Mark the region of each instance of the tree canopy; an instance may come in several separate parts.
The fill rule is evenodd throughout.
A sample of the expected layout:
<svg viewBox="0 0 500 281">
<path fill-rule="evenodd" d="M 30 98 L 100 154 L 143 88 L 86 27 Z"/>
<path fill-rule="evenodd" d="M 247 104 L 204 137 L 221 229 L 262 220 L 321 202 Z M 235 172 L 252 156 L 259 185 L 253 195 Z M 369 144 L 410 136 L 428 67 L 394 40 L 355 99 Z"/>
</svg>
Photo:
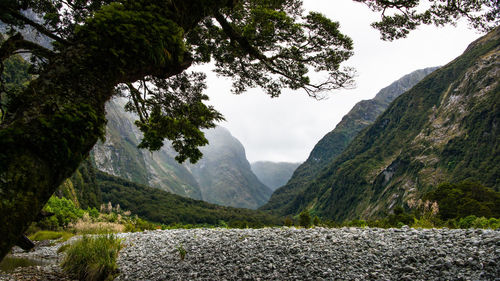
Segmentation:
<svg viewBox="0 0 500 281">
<path fill-rule="evenodd" d="M 301 89 L 313 97 L 321 97 L 323 93 L 352 85 L 353 69 L 342 65 L 353 53 L 352 39 L 340 32 L 338 23 L 316 12 L 305 13 L 299 0 L 5 0 L 0 1 L 0 24 L 6 35 L 0 46 L 0 106 L 1 110 L 0 129 L 0 226 L 0 257 L 4 256 L 10 247 L 33 219 L 62 181 L 72 174 L 94 145 L 104 135 L 105 119 L 104 103 L 115 96 L 122 95 L 130 99 L 126 108 L 139 116 L 137 123 L 144 135 L 141 147 L 155 150 L 161 147 L 164 139 L 169 139 L 178 153 L 177 160 L 197 160 L 202 156 L 197 147 L 208 143 L 200 129 L 213 127 L 223 117 L 213 108 L 205 104 L 205 74 L 186 71 L 191 65 L 213 62 L 217 73 L 233 80 L 233 93 L 241 93 L 252 87 L 260 87 L 272 97 L 279 96 L 282 88 Z M 381 30 L 383 39 L 401 38 L 419 24 L 448 24 L 464 16 L 478 29 L 488 29 L 499 24 L 498 1 L 457 0 L 424 1 L 354 0 L 365 4 L 382 15 L 381 21 L 373 25 Z M 11 79 L 3 70 L 9 59 L 20 54 L 30 57 L 30 80 L 21 87 L 10 87 Z M 318 82 L 311 77 L 310 72 L 320 72 L 325 79 Z M 421 3 L 428 3 L 428 7 L 420 8 Z"/>
<path fill-rule="evenodd" d="M 0 4 L 0 21 L 7 25 L 10 36 L 0 49 L 2 62 L 13 54 L 28 52 L 32 54 L 33 74 L 42 73 L 61 52 L 75 44 L 86 44 L 88 48 L 107 48 L 123 63 L 130 61 L 141 62 L 138 52 L 145 52 L 156 61 L 161 62 L 174 55 L 164 45 L 176 46 L 174 51 L 180 54 L 178 65 L 183 70 L 194 64 L 214 62 L 216 73 L 233 79 L 233 93 L 239 94 L 252 87 L 260 87 L 272 97 L 279 96 L 283 88 L 302 89 L 309 95 L 317 98 L 334 89 L 352 86 L 354 73 L 352 68 L 340 66 L 353 54 L 352 40 L 339 31 L 339 24 L 316 12 L 304 13 L 301 0 L 166 1 L 55 0 L 27 1 L 7 0 Z M 141 147 L 156 150 L 161 147 L 165 138 L 172 140 L 180 161 L 190 158 L 195 161 L 201 157 L 197 147 L 207 143 L 199 129 L 213 127 L 215 122 L 223 118 L 215 109 L 204 104 L 205 75 L 201 73 L 168 73 L 160 72 L 137 76 L 126 83 L 116 83 L 117 89 L 131 100 L 126 109 L 137 113 L 140 119 L 137 124 L 145 135 Z M 420 24 L 454 24 L 457 19 L 464 17 L 477 29 L 488 30 L 499 23 L 499 7 L 496 1 L 461 1 L 449 0 L 445 1 L 353 0 L 364 4 L 381 14 L 381 20 L 372 25 L 381 31 L 382 38 L 389 40 L 403 37 Z M 53 46 L 43 46 L 25 38 L 26 31 L 51 39 Z M 12 92 L 4 91 L 1 108 L 12 113 L 17 109 L 11 104 L 5 104 Z M 324 81 L 312 81 L 310 71 L 324 72 Z M 118 62 L 112 69 L 124 71 Z M 7 122 L 9 114 L 4 114 L 3 123 Z M 102 71 L 98 64 L 95 71 Z M 195 10 L 199 15 L 191 14 Z"/>
</svg>

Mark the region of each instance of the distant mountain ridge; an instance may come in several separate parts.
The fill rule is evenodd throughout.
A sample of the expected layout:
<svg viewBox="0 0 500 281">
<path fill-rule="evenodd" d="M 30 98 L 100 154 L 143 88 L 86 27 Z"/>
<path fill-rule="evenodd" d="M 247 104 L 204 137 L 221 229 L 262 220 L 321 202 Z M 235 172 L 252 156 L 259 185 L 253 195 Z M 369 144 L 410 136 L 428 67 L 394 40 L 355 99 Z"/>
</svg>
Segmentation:
<svg viewBox="0 0 500 281">
<path fill-rule="evenodd" d="M 295 170 L 301 163 L 276 162 L 266 161 L 258 161 L 251 164 L 252 170 L 259 180 L 267 186 L 273 191 L 282 186 L 286 184 L 292 175 Z"/>
<path fill-rule="evenodd" d="M 429 75 L 408 91 L 394 100 L 383 114 L 371 125 L 358 134 L 345 150 L 318 173 L 313 176 L 313 180 L 304 188 L 279 205 L 265 207 L 276 210 L 282 214 L 295 214 L 306 208 L 323 217 L 337 220 L 378 217 L 390 212 L 396 206 L 408 207 L 407 201 L 419 198 L 442 182 L 456 182 L 466 179 L 475 180 L 498 191 L 500 187 L 500 88 L 500 26 L 496 29 L 472 43 L 463 54 L 450 63 Z"/>
<path fill-rule="evenodd" d="M 307 160 L 295 170 L 290 180 L 282 187 L 276 190 L 271 197 L 268 203 L 261 208 L 265 210 L 271 210 L 283 215 L 289 213 L 284 208 L 284 203 L 291 200 L 308 186 L 315 178 L 320 171 L 325 168 L 338 156 L 342 153 L 356 135 L 365 128 L 374 122 L 381 113 L 389 106 L 390 102 L 411 88 L 429 74 L 439 68 L 437 66 L 418 70 L 406 75 L 379 91 L 373 99 L 360 101 L 346 114 L 333 130 L 327 134 L 316 144 Z"/>
<path fill-rule="evenodd" d="M 91 153 L 93 159 L 97 168 L 102 171 L 141 184 L 159 188 L 172 193 L 191 198 L 228 206 L 254 209 L 266 203 L 272 192 L 268 187 L 261 183 L 253 173 L 246 157 L 244 148 L 239 141 L 230 134 L 226 129 L 219 127 L 204 131 L 210 144 L 200 149 L 205 156 L 196 164 L 179 164 L 175 159 L 176 153 L 167 142 L 158 152 L 152 152 L 136 148 L 142 135 L 133 123 L 136 117 L 130 113 L 124 111 L 125 99 L 115 99 L 107 104 L 107 121 L 106 142 L 100 142 L 96 144 Z"/>
<path fill-rule="evenodd" d="M 203 200 L 209 202 L 228 206 L 249 208 L 254 209 L 266 203 L 270 196 L 272 191 L 260 181 L 252 171 L 246 156 L 244 147 L 237 139 L 232 136 L 228 130 L 222 127 L 217 127 L 210 130 L 206 130 L 205 134 L 210 143 L 208 146 L 202 147 L 200 149 L 204 156 L 199 162 L 193 165 L 187 163 L 186 165 L 192 173 L 199 184 L 201 191 Z"/>
</svg>

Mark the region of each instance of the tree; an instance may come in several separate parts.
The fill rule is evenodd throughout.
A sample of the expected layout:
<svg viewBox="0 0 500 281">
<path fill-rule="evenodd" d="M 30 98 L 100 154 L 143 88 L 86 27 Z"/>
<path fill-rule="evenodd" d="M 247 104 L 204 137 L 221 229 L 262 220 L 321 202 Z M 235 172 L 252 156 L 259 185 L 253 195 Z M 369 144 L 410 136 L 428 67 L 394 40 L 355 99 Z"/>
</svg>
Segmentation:
<svg viewBox="0 0 500 281">
<path fill-rule="evenodd" d="M 312 223 L 310 214 L 308 210 L 303 210 L 299 215 L 299 225 L 306 228 L 310 228 Z"/>
<path fill-rule="evenodd" d="M 204 74 L 185 72 L 191 65 L 215 61 L 217 74 L 233 78 L 233 92 L 240 93 L 251 87 L 261 87 L 271 96 L 278 96 L 282 88 L 302 89 L 311 96 L 320 97 L 326 91 L 351 86 L 353 70 L 340 65 L 352 55 L 352 40 L 338 30 L 339 25 L 318 13 L 303 14 L 300 0 L 25 0 L 2 0 L 0 4 L 0 20 L 8 35 L 0 46 L 0 69 L 3 73 L 4 61 L 17 54 L 29 54 L 31 58 L 30 71 L 34 78 L 24 87 L 4 87 L 4 78 L 0 79 L 0 106 L 1 110 L 0 131 L 0 238 L 0 258 L 3 258 L 17 238 L 27 227 L 60 184 L 74 172 L 99 138 L 103 137 L 106 120 L 104 104 L 114 96 L 123 95 L 129 99 L 126 109 L 137 113 L 139 119 L 136 124 L 144 134 L 140 147 L 156 150 L 161 147 L 165 138 L 170 140 L 178 153 L 177 160 L 197 160 L 202 156 L 197 147 L 208 143 L 200 129 L 213 127 L 222 117 L 215 109 L 204 104 Z M 383 21 L 381 31 L 391 35 L 390 26 L 406 28 L 401 22 L 431 22 L 423 17 L 416 18 L 407 12 L 401 17 Z M 414 9 L 416 1 L 364 1 L 375 9 L 396 8 L 404 12 L 403 8 Z M 489 11 L 499 10 L 489 1 L 459 1 L 478 3 L 476 8 L 456 14 L 468 16 L 484 8 Z M 312 70 L 325 73 L 325 81 L 313 81 L 308 74 Z M 48 46 L 27 40 L 27 36 L 49 39 L 52 43 Z M 451 22 L 452 18 L 430 13 L 430 18 Z M 498 16 L 493 13 L 485 22 L 498 22 Z M 440 11 L 458 11 L 460 7 L 451 6 Z"/>
</svg>

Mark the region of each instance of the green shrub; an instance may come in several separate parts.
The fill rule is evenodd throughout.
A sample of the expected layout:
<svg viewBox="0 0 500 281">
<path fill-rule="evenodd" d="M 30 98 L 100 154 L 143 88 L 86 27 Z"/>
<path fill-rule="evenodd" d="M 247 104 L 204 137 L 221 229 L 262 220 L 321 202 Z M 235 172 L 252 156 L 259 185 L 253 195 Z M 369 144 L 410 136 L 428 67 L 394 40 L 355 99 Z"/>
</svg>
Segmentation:
<svg viewBox="0 0 500 281">
<path fill-rule="evenodd" d="M 500 228 L 500 219 L 494 218 L 477 217 L 473 215 L 469 216 L 461 219 L 457 221 L 455 221 L 455 225 L 457 228 L 461 228 L 465 229 L 470 228 L 481 228 L 485 229 L 489 228 L 492 229 L 496 229 Z M 447 225 L 452 225 L 453 221 L 449 221 Z"/>
<path fill-rule="evenodd" d="M 234 220 L 230 221 L 229 224 L 228 224 L 230 228 L 237 228 L 242 229 L 250 227 L 248 221 L 244 220 Z M 186 227 L 188 226 L 187 224 Z"/>
<path fill-rule="evenodd" d="M 458 222 L 457 226 L 460 228 L 465 229 L 472 228 L 474 225 L 474 221 L 478 218 L 474 215 L 471 215 L 464 218 L 461 218 Z"/>
<path fill-rule="evenodd" d="M 76 222 L 78 219 L 83 217 L 84 211 L 76 207 L 72 201 L 65 198 L 59 198 L 53 195 L 48 201 L 43 210 L 54 213 L 56 215 L 43 219 L 40 223 L 41 227 L 48 229 L 56 229 L 60 227 L 67 227 L 67 224 Z"/>
<path fill-rule="evenodd" d="M 377 220 L 370 220 L 366 222 L 368 226 L 368 227 L 377 228 L 390 228 L 392 225 L 389 224 L 389 220 L 387 219 L 379 219 Z"/>
<path fill-rule="evenodd" d="M 43 229 L 53 230 L 57 230 L 61 228 L 61 227 L 58 220 L 55 216 L 50 216 L 52 217 L 47 217 L 43 219 L 37 223 L 37 226 Z"/>
<path fill-rule="evenodd" d="M 434 228 L 438 227 L 438 226 L 432 218 L 424 216 L 423 216 L 419 218 L 414 218 L 414 223 L 413 221 L 412 227 L 417 228 Z"/>
<path fill-rule="evenodd" d="M 181 260 L 184 260 L 187 253 L 187 252 L 184 248 L 182 244 L 180 244 L 177 248 Z"/>
<path fill-rule="evenodd" d="M 488 221 L 488 227 L 492 229 L 500 229 L 500 219 L 494 218 L 490 218 Z"/>
<path fill-rule="evenodd" d="M 223 220 L 219 220 L 218 225 L 220 227 L 224 228 L 228 228 L 228 224 Z"/>
<path fill-rule="evenodd" d="M 311 217 L 308 210 L 303 210 L 299 215 L 299 225 L 306 228 L 310 228 L 311 226 Z"/>
<path fill-rule="evenodd" d="M 319 226 L 321 223 L 321 221 L 318 216 L 315 216 L 313 220 L 313 225 L 315 226 Z"/>
<path fill-rule="evenodd" d="M 473 228 L 488 228 L 489 224 L 489 222 L 487 218 L 483 217 L 480 217 L 475 220 L 474 220 L 473 224 Z"/>
<path fill-rule="evenodd" d="M 84 235 L 81 239 L 77 241 L 65 250 L 66 256 L 62 263 L 63 271 L 80 280 L 91 281 L 97 280 L 101 281 L 106 280 L 112 280 L 117 271 L 116 258 L 121 246 L 121 240 L 112 234 L 110 235 L 102 235 L 93 237 Z"/>
<path fill-rule="evenodd" d="M 414 221 L 415 216 L 411 214 L 404 211 L 404 210 L 401 206 L 397 206 L 394 210 L 393 214 L 392 214 L 387 217 L 387 221 L 386 224 L 390 227 L 400 227 L 403 225 L 411 225 Z"/>
<path fill-rule="evenodd" d="M 94 207 L 92 208 L 88 207 L 86 211 L 87 211 L 90 217 L 95 219 L 99 217 L 99 211 Z"/>
<path fill-rule="evenodd" d="M 356 220 L 352 220 L 345 223 L 345 226 L 354 227 L 367 227 L 368 225 L 366 221 L 365 220 L 355 219 Z"/>
</svg>

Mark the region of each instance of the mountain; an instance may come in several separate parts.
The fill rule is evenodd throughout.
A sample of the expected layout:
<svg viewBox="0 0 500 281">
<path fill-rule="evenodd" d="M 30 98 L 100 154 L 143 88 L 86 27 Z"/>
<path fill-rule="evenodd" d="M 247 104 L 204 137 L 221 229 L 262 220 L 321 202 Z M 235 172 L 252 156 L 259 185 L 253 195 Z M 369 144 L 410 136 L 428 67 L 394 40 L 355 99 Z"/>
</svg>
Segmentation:
<svg viewBox="0 0 500 281">
<path fill-rule="evenodd" d="M 91 154 L 97 168 L 102 171 L 140 184 L 155 187 L 172 193 L 191 198 L 203 200 L 213 203 L 229 206 L 255 209 L 265 203 L 273 192 L 258 180 L 251 170 L 243 147 L 240 142 L 225 129 L 221 127 L 204 131 L 210 145 L 199 148 L 205 156 L 196 164 L 179 164 L 175 159 L 176 152 L 167 142 L 159 151 L 151 152 L 137 148 L 142 134 L 133 123 L 137 117 L 123 110 L 125 99 L 115 99 L 107 104 L 107 122 L 106 141 L 97 143 Z"/>
<path fill-rule="evenodd" d="M 187 166 L 199 184 L 201 191 L 203 200 L 209 202 L 228 206 L 239 207 L 254 209 L 264 204 L 269 198 L 272 192 L 268 187 L 261 183 L 253 172 L 247 159 L 243 145 L 235 138 L 230 133 L 227 129 L 219 127 L 204 132 L 209 141 L 210 145 L 200 148 L 204 156 L 199 162 L 193 165 L 187 164 Z"/>
<path fill-rule="evenodd" d="M 357 135 L 341 155 L 336 158 L 324 169 L 302 191 L 280 207 L 286 214 L 295 214 L 301 210 L 308 209 L 323 217 L 339 220 L 357 218 L 374 218 L 389 212 L 396 206 L 406 206 L 409 200 L 418 199 L 442 182 L 456 182 L 468 179 L 477 181 L 498 191 L 500 187 L 500 108 L 500 27 L 471 44 L 461 56 L 428 76 L 411 89 L 394 100 L 386 111 L 370 126 Z"/>
<path fill-rule="evenodd" d="M 273 191 L 282 186 L 285 185 L 292 175 L 295 170 L 301 163 L 276 162 L 264 161 L 259 161 L 251 164 L 251 169 L 261 182 L 267 186 Z"/>
<path fill-rule="evenodd" d="M 429 74 L 439 68 L 437 67 L 432 67 L 418 70 L 404 76 L 378 92 L 373 99 L 360 101 L 343 118 L 332 131 L 327 134 L 316 144 L 307 160 L 295 170 L 290 180 L 282 187 L 276 190 L 271 197 L 268 203 L 261 208 L 265 210 L 272 210 L 281 214 L 287 214 L 288 212 L 285 208 L 287 203 L 306 188 L 311 181 L 313 181 L 320 171 L 325 168 L 338 156 L 343 152 L 355 136 L 362 130 L 374 122 L 377 118 L 389 105 L 393 100 L 411 88 Z"/>
<path fill-rule="evenodd" d="M 137 149 L 142 134 L 134 124 L 135 116 L 124 110 L 125 99 L 115 99 L 107 104 L 106 108 L 107 112 L 106 116 L 108 121 L 106 131 L 106 141 L 97 143 L 93 149 L 91 154 L 97 168 L 102 171 L 141 184 L 159 188 L 180 195 L 196 199 L 202 199 L 201 192 L 197 182 L 189 171 L 182 165 L 175 161 L 175 153 L 171 147 L 166 145 L 159 151 L 151 153 L 147 150 Z"/>
</svg>

